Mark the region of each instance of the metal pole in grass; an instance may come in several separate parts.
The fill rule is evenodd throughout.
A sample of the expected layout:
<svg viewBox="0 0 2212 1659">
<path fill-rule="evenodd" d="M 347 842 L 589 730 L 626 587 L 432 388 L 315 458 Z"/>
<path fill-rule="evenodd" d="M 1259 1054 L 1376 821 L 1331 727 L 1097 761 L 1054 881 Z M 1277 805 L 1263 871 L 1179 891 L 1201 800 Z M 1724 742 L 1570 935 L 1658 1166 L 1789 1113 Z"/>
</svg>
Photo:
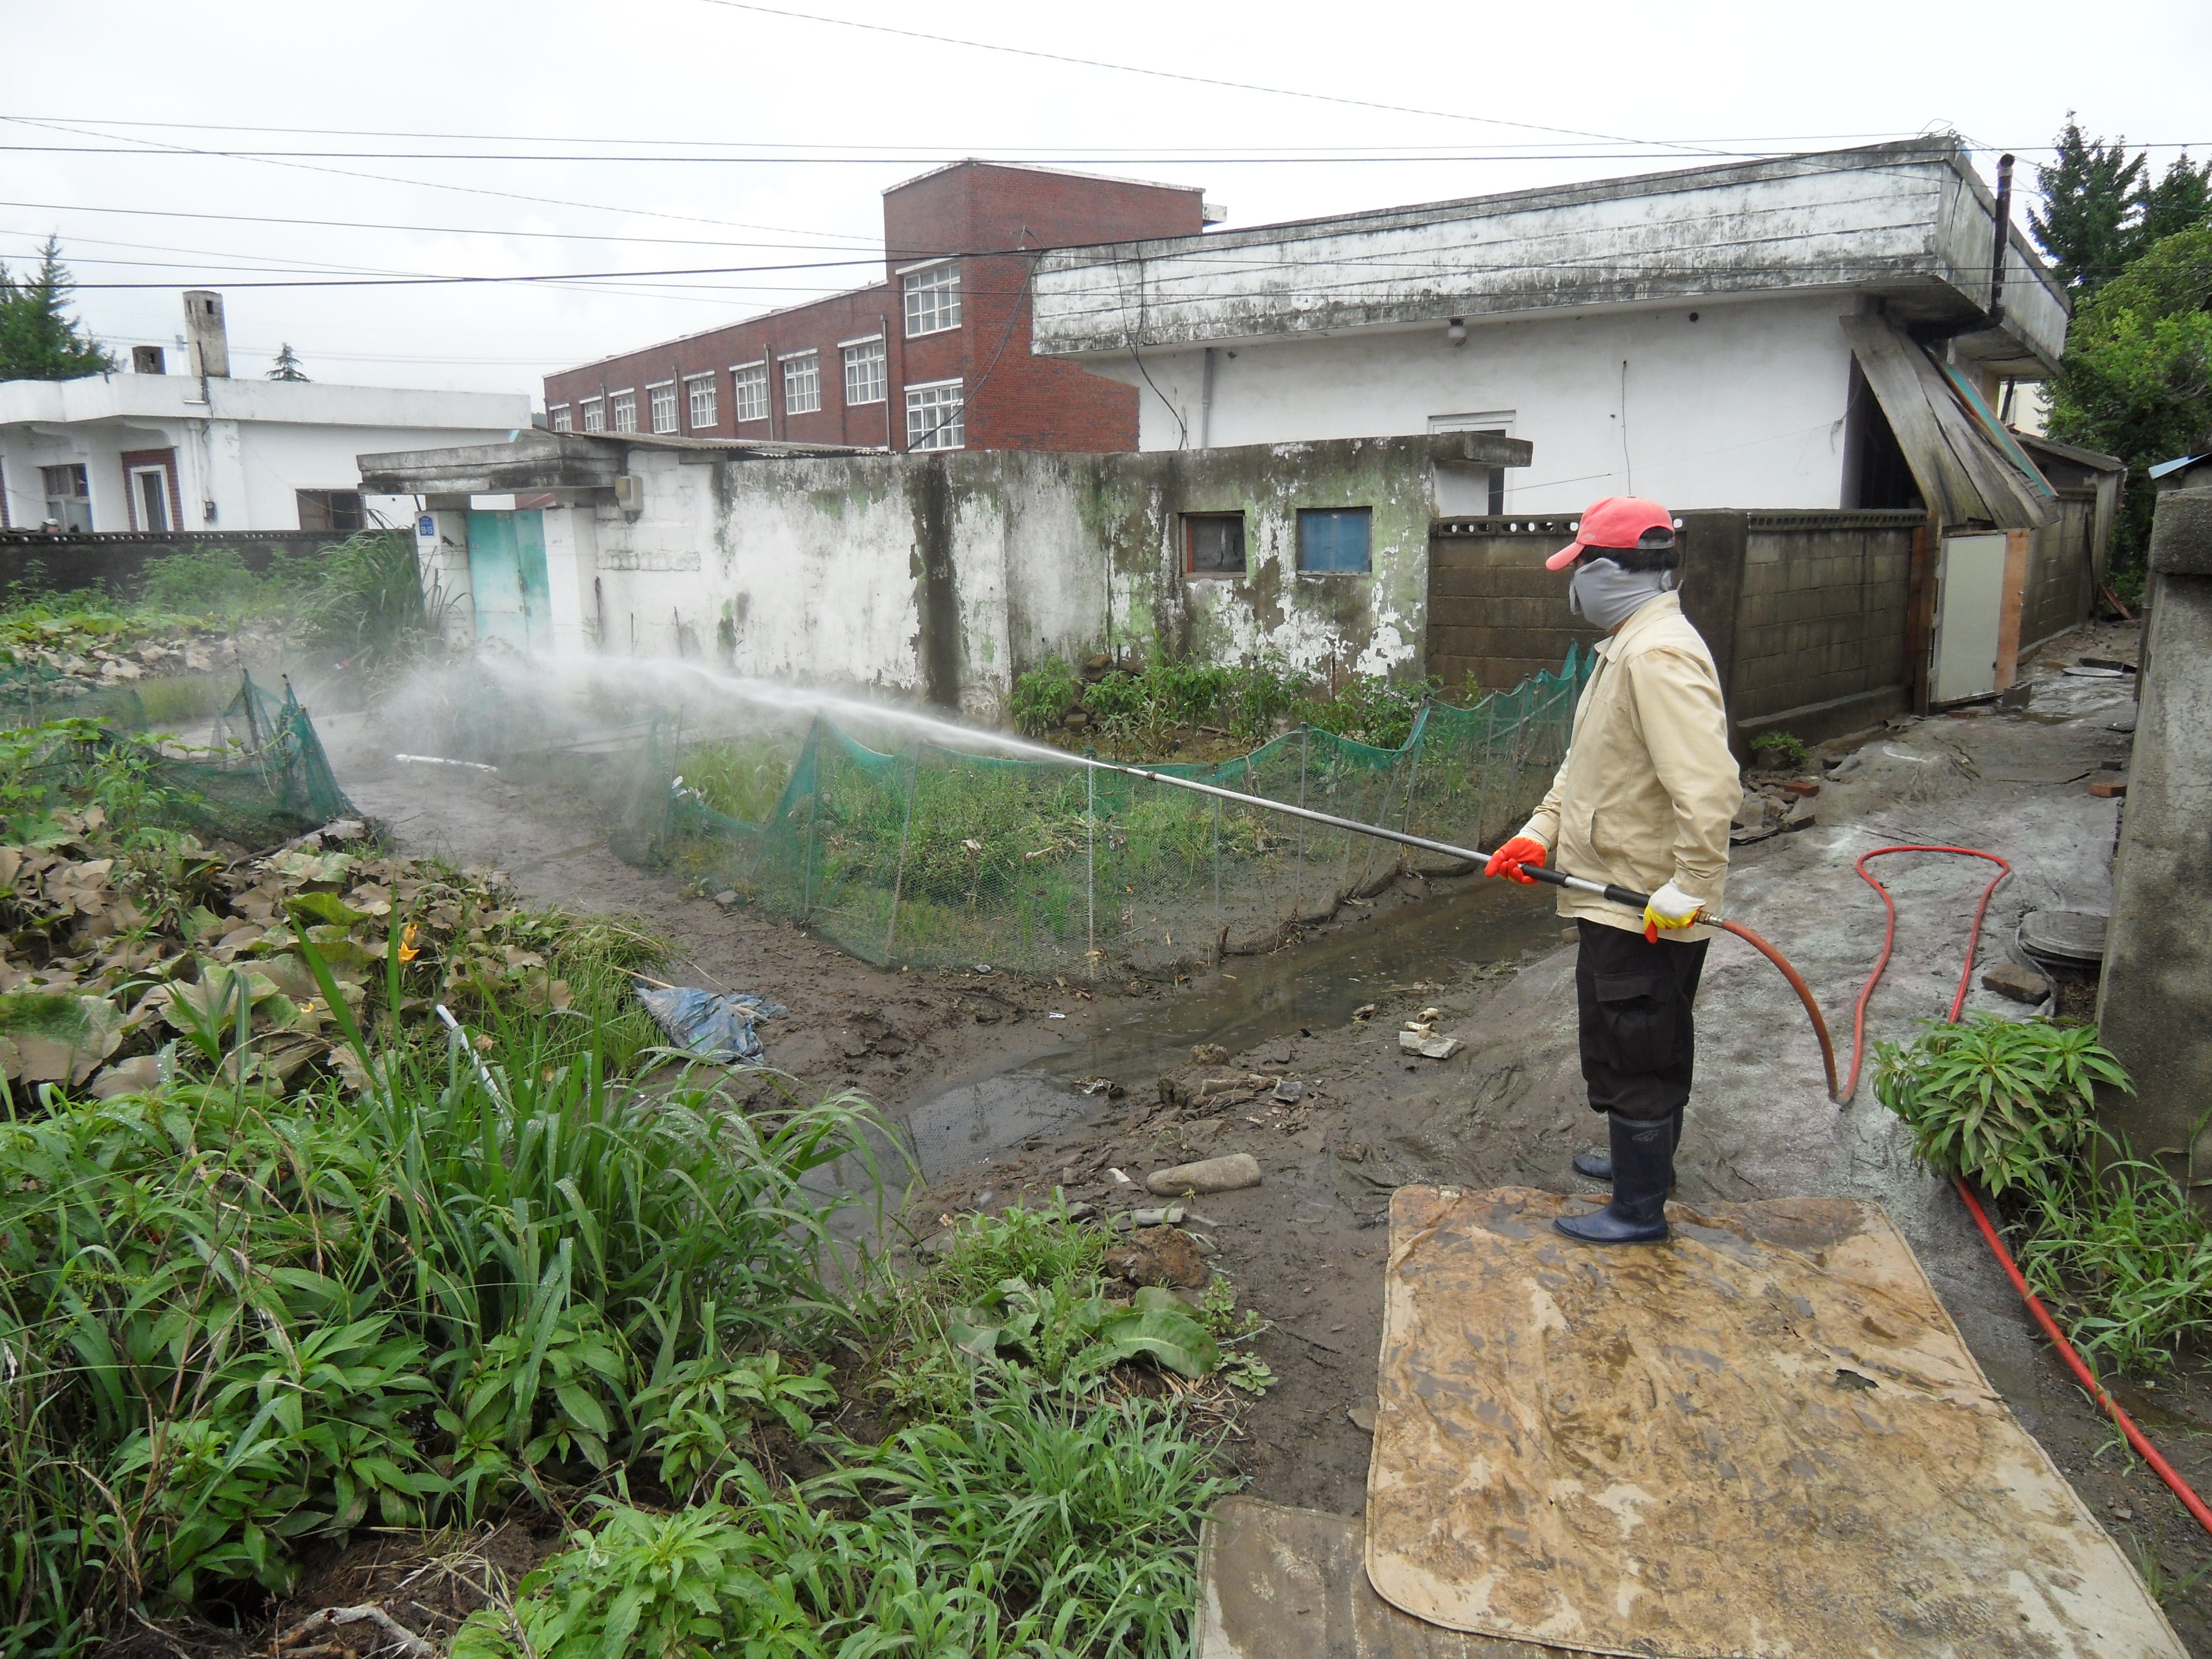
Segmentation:
<svg viewBox="0 0 2212 1659">
<path fill-rule="evenodd" d="M 1221 876 L 1221 801 L 1217 796 L 1213 801 L 1212 836 L 1215 951 L 1217 962 L 1220 955 L 1219 942 L 1225 929 L 1222 904 Z"/>
<path fill-rule="evenodd" d="M 1294 895 L 1290 921 L 1294 924 L 1300 917 L 1302 911 L 1305 843 L 1304 819 L 1300 818 L 1298 823 L 1294 882 Z M 1300 730 L 1301 744 L 1298 782 L 1298 805 L 1303 810 L 1306 803 L 1307 768 L 1311 727 L 1303 725 Z"/>
<path fill-rule="evenodd" d="M 1086 796 L 1086 961 L 1091 978 L 1097 977 L 1099 956 L 1096 943 L 1095 911 L 1096 884 L 1095 841 L 1096 837 L 1096 782 L 1097 773 L 1095 768 L 1085 768 Z M 1095 758 L 1095 751 L 1085 748 L 1085 758 Z"/>
<path fill-rule="evenodd" d="M 913 752 L 905 812 L 902 821 L 900 848 L 890 917 L 883 954 L 886 964 L 890 961 L 902 890 L 903 872 L 907 859 L 918 776 L 924 746 L 918 744 Z"/>
<path fill-rule="evenodd" d="M 822 769 L 820 754 L 821 718 L 817 716 L 811 729 L 800 763 L 805 769 L 809 783 L 807 819 L 802 856 L 802 890 L 801 926 L 806 925 L 811 920 L 817 811 L 822 784 Z"/>
</svg>

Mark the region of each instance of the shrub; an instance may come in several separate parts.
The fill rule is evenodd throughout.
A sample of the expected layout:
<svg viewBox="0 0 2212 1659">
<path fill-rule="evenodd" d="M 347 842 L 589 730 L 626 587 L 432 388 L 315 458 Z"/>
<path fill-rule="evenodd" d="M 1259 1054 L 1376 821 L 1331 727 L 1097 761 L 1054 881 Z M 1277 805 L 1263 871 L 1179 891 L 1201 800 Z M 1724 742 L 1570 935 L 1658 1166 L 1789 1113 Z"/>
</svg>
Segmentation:
<svg viewBox="0 0 2212 1659">
<path fill-rule="evenodd" d="M 1079 677 L 1068 663 L 1056 656 L 1048 658 L 1037 666 L 1016 677 L 1010 708 L 1018 729 L 1032 737 L 1041 737 L 1059 726 L 1066 714 L 1075 707 L 1083 690 Z"/>
<path fill-rule="evenodd" d="M 235 617 L 256 612 L 283 596 L 246 566 L 240 554 L 233 548 L 210 548 L 171 553 L 147 562 L 143 571 L 143 600 L 146 605 L 167 612 L 205 617 Z"/>
<path fill-rule="evenodd" d="M 1306 720 L 1317 728 L 1383 749 L 1397 749 L 1407 742 L 1425 702 L 1442 691 L 1442 681 L 1431 679 L 1395 681 L 1382 676 L 1358 676 L 1343 684 L 1327 701 L 1304 702 L 1299 707 Z"/>
<path fill-rule="evenodd" d="M 1972 1177 L 1994 1195 L 2021 1185 L 2038 1189 L 2055 1179 L 2090 1135 L 2096 1084 L 2132 1090 L 2125 1073 L 2091 1026 L 2063 1026 L 2040 1020 L 2014 1022 L 1982 1014 L 1962 1024 L 1935 1024 L 1911 1043 L 1881 1042 L 1875 1050 L 1877 1097 L 1910 1128 L 1917 1160 L 1937 1176 Z"/>
</svg>

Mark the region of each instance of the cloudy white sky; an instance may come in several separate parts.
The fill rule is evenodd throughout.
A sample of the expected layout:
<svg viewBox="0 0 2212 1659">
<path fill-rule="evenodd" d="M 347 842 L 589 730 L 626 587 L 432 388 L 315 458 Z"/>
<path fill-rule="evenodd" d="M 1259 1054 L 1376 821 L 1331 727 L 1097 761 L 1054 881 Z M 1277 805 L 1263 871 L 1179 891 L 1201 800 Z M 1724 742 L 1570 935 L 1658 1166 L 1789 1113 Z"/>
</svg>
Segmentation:
<svg viewBox="0 0 2212 1659">
<path fill-rule="evenodd" d="M 258 372 L 287 340 L 319 380 L 532 392 L 544 372 L 870 280 L 884 187 L 960 155 L 1030 161 L 1201 185 L 1236 225 L 1694 164 L 1710 155 L 1814 149 L 1948 129 L 2033 164 L 2070 108 L 2090 131 L 2125 135 L 2162 166 L 2182 143 L 2212 154 L 2212 9 L 2198 0 L 2056 4 L 1864 3 L 1850 8 L 1589 0 L 1571 7 L 1232 5 L 1216 0 L 1124 0 L 1106 6 L 795 0 L 772 11 L 719 0 L 538 0 L 526 7 L 467 0 L 161 5 L 84 0 L 70 6 L 9 7 L 0 115 L 0 258 L 16 267 L 53 231 L 82 283 L 80 313 L 112 345 L 174 341 L 183 287 L 226 292 L 236 374 Z M 459 286 L 316 286 L 356 276 L 569 276 L 699 270 L 708 274 Z M 889 28 L 1284 90 L 1242 90 L 884 33 Z"/>
</svg>

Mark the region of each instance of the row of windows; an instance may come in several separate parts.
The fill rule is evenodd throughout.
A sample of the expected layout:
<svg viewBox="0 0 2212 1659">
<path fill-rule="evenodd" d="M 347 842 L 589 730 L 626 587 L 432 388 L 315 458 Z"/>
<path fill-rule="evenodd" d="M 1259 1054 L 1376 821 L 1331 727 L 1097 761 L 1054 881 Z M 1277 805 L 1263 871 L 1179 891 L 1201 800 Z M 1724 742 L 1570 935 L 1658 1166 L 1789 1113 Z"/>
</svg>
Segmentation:
<svg viewBox="0 0 2212 1659">
<path fill-rule="evenodd" d="M 1359 507 L 1299 509 L 1297 515 L 1297 568 L 1303 574 L 1360 574 L 1370 570 L 1371 508 Z M 1184 568 L 1188 574 L 1200 576 L 1237 576 L 1246 573 L 1245 520 L 1242 512 L 1183 514 Z"/>
<path fill-rule="evenodd" d="M 902 279 L 906 335 L 914 337 L 958 329 L 963 314 L 961 265 L 955 259 L 907 272 Z M 638 430 L 635 392 L 632 389 L 550 410 L 552 430 L 629 433 Z M 885 401 L 888 383 L 884 342 L 879 337 L 842 346 L 846 406 L 860 406 Z M 821 407 L 819 353 L 809 351 L 782 358 L 786 414 L 816 413 Z M 732 368 L 737 422 L 768 418 L 766 363 Z M 711 374 L 685 379 L 688 422 L 694 429 L 712 427 L 717 420 L 715 385 Z M 657 434 L 678 432 L 677 381 L 647 386 L 649 428 Z M 908 398 L 908 420 L 911 431 L 915 405 Z M 925 422 L 941 436 L 943 424 Z M 929 447 L 958 447 L 939 441 Z"/>
<path fill-rule="evenodd" d="M 845 403 L 848 408 L 883 403 L 887 396 L 888 379 L 884 342 L 879 337 L 842 347 Z M 550 409 L 552 430 L 574 431 L 579 410 L 583 432 L 636 431 L 635 391 L 624 389 L 606 398 L 593 398 Z M 811 350 L 781 357 L 786 415 L 815 413 L 822 409 L 820 353 Z M 765 361 L 732 368 L 735 420 L 740 423 L 768 418 L 768 368 Z M 695 429 L 712 428 L 719 419 L 716 379 L 711 373 L 684 380 L 688 423 Z M 673 380 L 647 386 L 650 431 L 665 434 L 678 432 L 678 382 Z M 609 406 L 613 413 L 611 428 L 605 422 Z"/>
<path fill-rule="evenodd" d="M 955 380 L 907 387 L 904 393 L 907 444 L 908 450 L 954 450 L 964 447 L 964 382 Z M 555 432 L 635 432 L 635 392 L 628 391 L 551 408 L 550 426 Z M 844 349 L 844 379 L 848 406 L 882 403 L 887 397 L 887 375 L 881 340 Z M 815 413 L 822 408 L 819 353 L 811 351 L 781 359 L 786 415 Z M 769 419 L 769 368 L 764 361 L 731 370 L 734 422 L 739 425 Z M 713 375 L 686 379 L 689 419 L 695 428 L 712 427 L 716 421 L 717 395 Z M 648 406 L 653 433 L 672 434 L 677 430 L 677 381 L 648 386 Z M 615 421 L 611 429 L 605 422 L 605 406 L 611 404 Z M 574 421 L 580 410 L 580 429 Z"/>
</svg>

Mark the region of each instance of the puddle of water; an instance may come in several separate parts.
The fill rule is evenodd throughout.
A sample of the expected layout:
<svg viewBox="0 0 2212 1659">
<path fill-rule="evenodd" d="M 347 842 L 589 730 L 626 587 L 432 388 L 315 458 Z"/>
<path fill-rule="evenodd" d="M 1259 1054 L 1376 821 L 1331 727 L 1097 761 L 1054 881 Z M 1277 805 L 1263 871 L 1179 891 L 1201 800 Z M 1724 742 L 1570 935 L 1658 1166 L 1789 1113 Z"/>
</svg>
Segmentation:
<svg viewBox="0 0 2212 1659">
<path fill-rule="evenodd" d="M 1193 1045 L 1214 1042 L 1234 1054 L 1271 1040 L 1346 1022 L 1358 1006 L 1421 980 L 1450 984 L 1465 969 L 1556 947 L 1563 927 L 1548 893 L 1499 882 L 1481 884 L 1433 901 L 1396 908 L 1269 956 L 1228 958 L 1213 981 L 1191 994 L 1148 1003 L 1088 1039 L 1028 1060 L 1011 1059 L 995 1072 L 966 1079 L 912 1107 L 905 1117 L 925 1179 L 933 1182 L 1035 1135 L 1066 1130 L 1093 1114 L 1103 1103 L 1076 1090 L 1076 1079 L 1104 1075 L 1134 1091 L 1149 1090 L 1156 1075 L 1187 1062 Z"/>
</svg>

